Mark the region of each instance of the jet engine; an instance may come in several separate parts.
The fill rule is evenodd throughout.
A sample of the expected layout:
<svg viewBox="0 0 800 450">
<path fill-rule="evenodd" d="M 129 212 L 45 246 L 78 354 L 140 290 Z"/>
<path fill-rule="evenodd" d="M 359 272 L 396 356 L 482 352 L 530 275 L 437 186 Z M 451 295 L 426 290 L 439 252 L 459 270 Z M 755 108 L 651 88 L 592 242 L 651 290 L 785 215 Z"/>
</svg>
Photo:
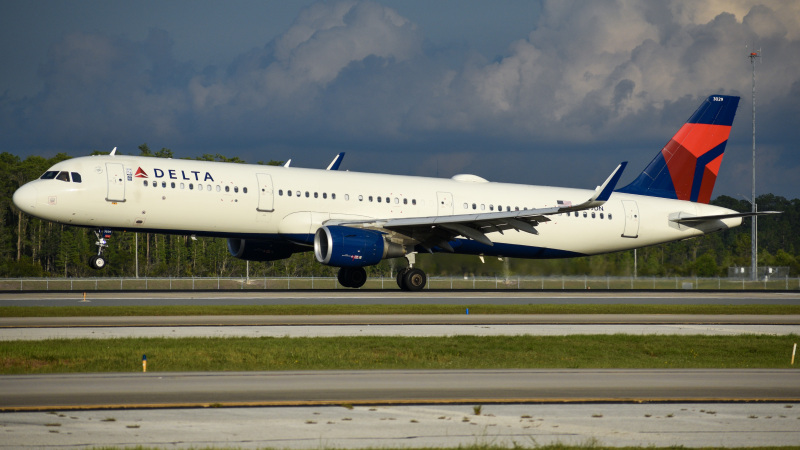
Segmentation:
<svg viewBox="0 0 800 450">
<path fill-rule="evenodd" d="M 338 267 L 362 267 L 374 265 L 385 259 L 405 256 L 406 252 L 404 246 L 389 241 L 384 233 L 378 231 L 361 229 L 342 226 L 323 226 L 316 231 L 314 239 L 314 251 L 316 259 L 323 264 Z"/>
<path fill-rule="evenodd" d="M 297 250 L 293 245 L 275 241 L 251 239 L 228 238 L 228 249 L 231 255 L 237 258 L 252 261 L 274 261 L 288 258 Z"/>
</svg>

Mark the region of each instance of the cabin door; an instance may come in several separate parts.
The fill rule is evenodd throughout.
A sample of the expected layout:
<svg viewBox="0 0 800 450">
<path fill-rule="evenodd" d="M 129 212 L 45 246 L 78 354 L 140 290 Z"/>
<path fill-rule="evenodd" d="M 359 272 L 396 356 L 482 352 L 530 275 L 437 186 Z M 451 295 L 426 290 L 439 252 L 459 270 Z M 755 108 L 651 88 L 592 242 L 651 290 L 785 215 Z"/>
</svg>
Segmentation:
<svg viewBox="0 0 800 450">
<path fill-rule="evenodd" d="M 637 202 L 630 200 L 623 200 L 622 202 L 625 214 L 625 225 L 622 237 L 636 238 L 638 237 L 639 223 L 639 212 Z"/>
<path fill-rule="evenodd" d="M 112 202 L 125 202 L 125 173 L 123 164 L 119 163 L 106 163 L 107 181 L 107 193 L 106 200 Z"/>
<path fill-rule="evenodd" d="M 259 200 L 257 210 L 263 212 L 274 212 L 274 197 L 272 179 L 269 174 L 258 173 L 257 175 Z"/>
</svg>

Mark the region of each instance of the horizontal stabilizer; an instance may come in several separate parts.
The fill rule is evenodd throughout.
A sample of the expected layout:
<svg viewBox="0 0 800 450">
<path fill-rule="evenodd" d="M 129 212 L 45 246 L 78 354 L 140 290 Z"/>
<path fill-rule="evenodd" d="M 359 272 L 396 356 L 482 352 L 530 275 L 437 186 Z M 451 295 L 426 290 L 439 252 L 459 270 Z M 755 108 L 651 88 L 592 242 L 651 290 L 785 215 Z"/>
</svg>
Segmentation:
<svg viewBox="0 0 800 450">
<path fill-rule="evenodd" d="M 669 219 L 673 222 L 681 224 L 694 224 L 702 222 L 718 220 L 741 217 L 741 218 L 764 215 L 780 214 L 782 211 L 760 211 L 758 212 L 749 212 L 726 214 L 718 215 L 698 216 L 671 218 Z"/>
</svg>

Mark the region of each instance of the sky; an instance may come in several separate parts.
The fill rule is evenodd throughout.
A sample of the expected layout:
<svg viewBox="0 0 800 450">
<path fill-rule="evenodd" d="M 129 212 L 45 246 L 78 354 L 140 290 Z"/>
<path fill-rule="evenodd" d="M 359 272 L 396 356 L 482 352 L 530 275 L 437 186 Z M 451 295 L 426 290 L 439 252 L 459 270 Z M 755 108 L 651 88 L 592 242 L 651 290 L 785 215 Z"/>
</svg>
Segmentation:
<svg viewBox="0 0 800 450">
<path fill-rule="evenodd" d="M 756 64 L 757 192 L 800 198 L 800 41 L 800 2 L 733 0 L 680 1 L 388 0 L 359 1 L 183 0 L 160 1 L 76 0 L 3 0 L 0 9 L 0 150 L 21 156 L 86 155 L 96 150 L 138 154 L 138 146 L 146 142 L 151 149 L 170 148 L 178 158 L 217 153 L 251 162 L 292 159 L 292 166 L 324 168 L 338 152 L 347 152 L 341 170 L 447 177 L 468 172 L 495 181 L 594 189 L 622 161 L 630 161 L 620 187 L 634 179 L 708 95 L 721 94 L 742 96 L 713 196 L 750 197 L 752 173 L 752 67 L 748 55 L 754 48 L 762 53 Z"/>
</svg>

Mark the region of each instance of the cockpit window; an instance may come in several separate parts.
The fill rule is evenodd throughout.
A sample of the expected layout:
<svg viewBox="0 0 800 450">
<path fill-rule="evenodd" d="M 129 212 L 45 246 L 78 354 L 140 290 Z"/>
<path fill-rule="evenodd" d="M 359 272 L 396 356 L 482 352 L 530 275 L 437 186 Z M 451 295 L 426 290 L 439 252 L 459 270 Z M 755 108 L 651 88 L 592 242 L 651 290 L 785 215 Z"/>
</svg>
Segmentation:
<svg viewBox="0 0 800 450">
<path fill-rule="evenodd" d="M 39 178 L 42 179 L 54 179 L 59 172 L 57 171 L 47 171 Z"/>
<path fill-rule="evenodd" d="M 60 171 L 56 177 L 57 180 L 65 181 L 66 182 L 70 182 L 70 179 L 69 172 L 63 171 L 61 173 Z"/>
<path fill-rule="evenodd" d="M 73 182 L 77 183 L 81 183 L 82 181 L 81 175 L 79 173 L 75 172 L 71 172 L 72 180 Z"/>
</svg>

